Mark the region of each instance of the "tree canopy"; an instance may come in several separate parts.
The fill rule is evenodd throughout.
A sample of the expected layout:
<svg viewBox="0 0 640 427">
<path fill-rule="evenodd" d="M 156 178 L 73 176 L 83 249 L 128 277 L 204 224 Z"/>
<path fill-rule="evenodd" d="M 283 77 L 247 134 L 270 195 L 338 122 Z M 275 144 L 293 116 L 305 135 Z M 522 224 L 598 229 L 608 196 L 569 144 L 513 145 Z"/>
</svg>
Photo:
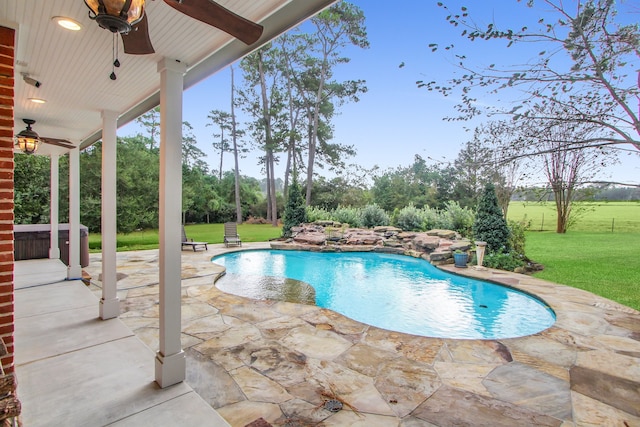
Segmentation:
<svg viewBox="0 0 640 427">
<path fill-rule="evenodd" d="M 533 46 L 538 47 L 537 55 L 524 63 L 514 64 L 491 63 L 487 66 L 479 66 L 470 60 L 470 52 L 460 52 L 453 43 L 444 48 L 452 54 L 461 72 L 445 82 L 420 80 L 417 85 L 443 94 L 459 96 L 458 116 L 453 118 L 466 120 L 483 113 L 510 115 L 515 122 L 550 118 L 540 113 L 549 111 L 549 107 L 564 111 L 564 119 L 577 123 L 593 123 L 602 131 L 594 133 L 590 139 L 567 143 L 572 147 L 595 147 L 626 144 L 640 150 L 640 122 L 635 104 L 640 90 L 638 86 L 640 47 L 639 24 L 625 8 L 633 2 L 619 3 L 612 0 L 580 0 L 568 3 L 556 0 L 518 2 L 529 10 L 517 16 L 539 18 L 516 28 L 502 28 L 498 23 L 478 24 L 480 11 L 472 11 L 467 7 L 461 7 L 459 11 L 453 11 L 443 2 L 437 4 L 447 12 L 446 20 L 461 31 L 460 37 L 474 43 L 502 40 L 509 49 L 524 49 Z M 488 97 L 511 89 L 510 93 L 521 93 L 518 102 L 486 108 Z M 442 47 L 433 42 L 430 49 L 435 52 Z"/>
</svg>

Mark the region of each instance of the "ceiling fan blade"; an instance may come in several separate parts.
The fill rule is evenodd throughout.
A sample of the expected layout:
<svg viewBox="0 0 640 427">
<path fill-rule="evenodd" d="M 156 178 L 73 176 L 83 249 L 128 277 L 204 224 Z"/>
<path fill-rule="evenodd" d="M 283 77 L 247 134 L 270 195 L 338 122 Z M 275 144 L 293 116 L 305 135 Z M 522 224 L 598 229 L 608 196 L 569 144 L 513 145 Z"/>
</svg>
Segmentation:
<svg viewBox="0 0 640 427">
<path fill-rule="evenodd" d="M 128 54 L 139 55 L 151 54 L 155 52 L 149 36 L 147 15 L 145 13 L 140 21 L 134 25 L 131 31 L 127 34 L 122 34 L 122 39 L 124 47 L 124 52 Z"/>
<path fill-rule="evenodd" d="M 54 138 L 50 138 L 46 137 L 47 138 L 41 138 L 45 143 L 58 146 L 65 148 L 75 148 L 75 145 L 71 142 L 65 139 Z"/>
<path fill-rule="evenodd" d="M 236 14 L 214 2 L 209 0 L 163 0 L 169 5 L 175 9 L 193 18 L 222 30 L 249 45 L 255 43 L 260 37 L 263 31 L 263 27 Z"/>
</svg>

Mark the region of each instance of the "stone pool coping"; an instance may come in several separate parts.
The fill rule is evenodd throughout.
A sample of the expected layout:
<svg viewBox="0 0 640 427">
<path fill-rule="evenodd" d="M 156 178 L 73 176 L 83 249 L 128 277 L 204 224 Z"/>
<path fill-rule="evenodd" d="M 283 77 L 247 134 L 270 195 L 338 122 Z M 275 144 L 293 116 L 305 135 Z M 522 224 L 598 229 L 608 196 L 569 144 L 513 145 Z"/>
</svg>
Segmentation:
<svg viewBox="0 0 640 427">
<path fill-rule="evenodd" d="M 439 268 L 459 274 L 501 283 L 540 297 L 555 311 L 557 319 L 553 327 L 527 337 L 495 340 L 462 340 L 418 337 L 368 326 L 331 311 L 312 306 L 272 301 L 255 301 L 221 292 L 212 282 L 222 269 L 210 262 L 212 256 L 230 251 L 221 245 L 209 245 L 209 252 L 182 252 L 183 346 L 188 356 L 188 383 L 233 426 L 243 426 L 260 417 L 275 425 L 365 425 L 369 426 L 466 425 L 640 425 L 640 312 L 590 293 L 519 274 L 492 270 L 458 269 L 449 264 Z M 118 252 L 119 293 L 123 320 L 151 349 L 157 350 L 158 310 L 157 251 Z M 324 400 L 333 397 L 347 403 L 344 410 L 334 413 L 322 408 Z M 100 271 L 100 254 L 92 254 L 87 272 L 96 279 Z M 267 249 L 269 244 L 244 244 L 242 249 Z M 100 282 L 91 280 L 97 293 Z"/>
</svg>

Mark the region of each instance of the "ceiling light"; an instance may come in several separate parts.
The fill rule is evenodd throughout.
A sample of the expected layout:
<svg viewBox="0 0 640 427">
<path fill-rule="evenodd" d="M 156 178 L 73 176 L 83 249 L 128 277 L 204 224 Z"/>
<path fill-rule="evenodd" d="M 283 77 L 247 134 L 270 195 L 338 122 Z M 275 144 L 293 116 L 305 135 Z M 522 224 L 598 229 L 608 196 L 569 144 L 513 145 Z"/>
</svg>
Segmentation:
<svg viewBox="0 0 640 427">
<path fill-rule="evenodd" d="M 38 148 L 42 141 L 39 136 L 36 132 L 32 130 L 31 125 L 35 123 L 35 120 L 29 119 L 23 119 L 23 123 L 27 124 L 27 128 L 16 135 L 14 139 L 17 146 L 26 154 L 32 154 L 36 152 Z"/>
<path fill-rule="evenodd" d="M 78 22 L 70 18 L 61 16 L 55 16 L 51 19 L 54 21 L 59 25 L 64 28 L 68 30 L 74 31 L 78 31 L 82 29 L 82 25 Z"/>
<path fill-rule="evenodd" d="M 145 0 L 85 0 L 85 3 L 90 10 L 89 17 L 97 22 L 100 27 L 107 29 L 112 32 L 126 34 L 131 31 L 132 26 L 142 19 L 144 11 Z"/>
<path fill-rule="evenodd" d="M 34 103 L 38 104 L 42 104 L 46 103 L 46 100 L 39 98 L 28 98 L 28 100 Z"/>
</svg>

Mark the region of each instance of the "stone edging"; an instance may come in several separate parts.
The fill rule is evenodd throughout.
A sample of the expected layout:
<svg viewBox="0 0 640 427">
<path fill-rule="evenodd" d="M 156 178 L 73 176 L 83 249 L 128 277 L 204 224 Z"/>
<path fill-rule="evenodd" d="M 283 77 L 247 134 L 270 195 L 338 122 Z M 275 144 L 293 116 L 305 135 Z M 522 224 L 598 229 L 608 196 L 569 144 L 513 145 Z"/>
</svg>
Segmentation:
<svg viewBox="0 0 640 427">
<path fill-rule="evenodd" d="M 468 253 L 472 248 L 471 240 L 461 238 L 455 231 L 435 229 L 424 232 L 407 232 L 395 227 L 387 226 L 381 226 L 369 229 L 342 227 L 341 224 L 324 222 L 320 224 L 304 224 L 299 227 L 292 227 L 292 237 L 285 240 L 271 242 L 271 247 L 275 249 L 290 250 L 305 250 L 319 252 L 373 252 L 399 254 L 411 256 L 424 259 L 436 265 L 453 263 L 453 252 L 460 250 Z"/>
</svg>

